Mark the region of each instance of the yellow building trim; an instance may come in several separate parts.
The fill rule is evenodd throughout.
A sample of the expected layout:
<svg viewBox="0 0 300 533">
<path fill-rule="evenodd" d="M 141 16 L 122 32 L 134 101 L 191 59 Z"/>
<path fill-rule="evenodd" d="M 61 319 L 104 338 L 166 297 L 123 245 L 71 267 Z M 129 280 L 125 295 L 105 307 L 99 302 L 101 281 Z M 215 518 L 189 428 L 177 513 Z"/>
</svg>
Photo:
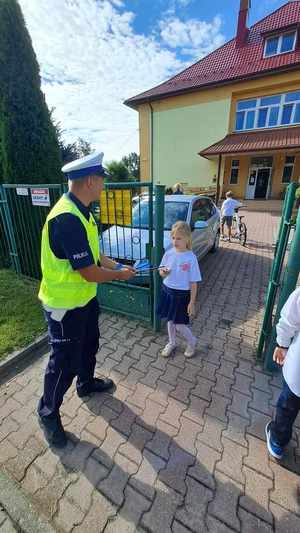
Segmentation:
<svg viewBox="0 0 300 533">
<path fill-rule="evenodd" d="M 151 130 L 149 104 L 144 104 L 139 107 L 139 130 L 140 152 L 140 169 L 141 181 L 151 181 Z"/>
</svg>

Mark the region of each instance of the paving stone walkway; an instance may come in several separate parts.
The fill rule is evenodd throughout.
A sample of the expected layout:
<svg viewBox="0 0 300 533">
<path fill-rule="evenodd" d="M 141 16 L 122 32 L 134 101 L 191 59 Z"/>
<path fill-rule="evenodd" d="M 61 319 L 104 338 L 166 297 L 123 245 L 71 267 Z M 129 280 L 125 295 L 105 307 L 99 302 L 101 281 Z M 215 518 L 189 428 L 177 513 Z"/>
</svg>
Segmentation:
<svg viewBox="0 0 300 533">
<path fill-rule="evenodd" d="M 195 358 L 188 360 L 183 357 L 183 346 L 168 360 L 161 358 L 159 352 L 166 341 L 166 333 L 158 335 L 140 323 L 111 315 L 101 315 L 101 347 L 97 357 L 97 374 L 112 377 L 118 386 L 114 395 L 104 394 L 82 400 L 77 397 L 74 387 L 68 392 L 62 410 L 63 422 L 71 438 L 66 450 L 60 452 L 48 449 L 38 427 L 35 411 L 47 358 L 41 359 L 0 387 L 0 467 L 17 481 L 58 532 L 83 532 L 128 533 L 133 531 L 160 533 L 227 533 L 231 532 L 254 533 L 296 533 L 300 531 L 299 479 L 300 465 L 300 420 L 296 422 L 294 435 L 285 460 L 280 464 L 270 460 L 266 451 L 264 428 L 272 413 L 280 390 L 281 377 L 268 375 L 255 362 L 254 357 L 263 310 L 264 297 L 273 256 L 272 242 L 279 218 L 269 213 L 245 212 L 250 238 L 248 247 L 224 243 L 218 253 L 207 257 L 202 264 L 204 280 L 199 292 L 199 313 L 193 324 L 194 332 L 199 336 L 199 351 Z"/>
<path fill-rule="evenodd" d="M 1 533 L 17 533 L 17 529 L 16 529 L 14 524 L 5 510 L 0 506 L 0 529 Z"/>
</svg>

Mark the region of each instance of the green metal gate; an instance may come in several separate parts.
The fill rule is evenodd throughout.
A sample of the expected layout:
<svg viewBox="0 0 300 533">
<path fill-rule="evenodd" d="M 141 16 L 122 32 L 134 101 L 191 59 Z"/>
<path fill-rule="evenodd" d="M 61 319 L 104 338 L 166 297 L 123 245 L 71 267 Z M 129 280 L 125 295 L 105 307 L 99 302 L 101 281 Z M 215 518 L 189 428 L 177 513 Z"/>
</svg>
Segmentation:
<svg viewBox="0 0 300 533">
<path fill-rule="evenodd" d="M 137 182 L 135 183 L 116 183 L 106 184 L 106 197 L 107 203 L 109 196 L 112 206 L 113 220 L 107 219 L 108 224 L 104 228 L 101 222 L 101 205 L 100 208 L 100 250 L 107 256 L 124 264 L 135 265 L 137 261 L 146 260 L 149 265 L 158 265 L 163 254 L 164 186 L 157 186 L 153 189 L 152 182 Z M 157 271 L 150 271 L 146 278 L 141 275 L 128 282 L 112 282 L 98 285 L 98 293 L 102 308 L 110 311 L 114 311 L 128 316 L 150 322 L 157 331 L 160 327 L 160 321 L 155 311 L 160 291 L 160 278 Z M 125 207 L 124 193 L 130 191 L 130 203 L 132 207 L 132 218 L 130 222 L 125 220 Z M 119 220 L 116 224 L 116 212 L 119 212 Z M 119 194 L 119 199 L 117 204 L 116 194 Z M 106 212 L 110 210 L 107 205 Z"/>
<path fill-rule="evenodd" d="M 156 186 L 154 190 L 152 183 L 132 183 L 122 183 L 106 184 L 106 198 L 112 197 L 107 208 L 108 218 L 104 224 L 99 204 L 95 203 L 92 208 L 100 230 L 100 247 L 105 254 L 125 264 L 133 264 L 138 260 L 147 260 L 150 265 L 158 265 L 162 255 L 163 249 L 164 186 Z M 10 266 L 18 273 L 39 280 L 41 276 L 40 261 L 41 232 L 48 213 L 67 187 L 62 184 L 31 185 L 25 184 L 5 184 L 0 186 L 0 268 Z M 160 328 L 160 323 L 155 311 L 160 290 L 160 279 L 157 272 L 150 272 L 147 280 L 138 275 L 132 282 L 115 282 L 99 284 L 98 295 L 102 308 L 144 320 L 152 324 L 156 331 Z M 145 246 L 139 245 L 140 254 L 122 254 L 122 238 L 128 232 L 141 243 L 142 239 L 147 241 Z M 116 242 L 115 250 L 110 246 L 103 251 L 103 242 L 104 236 L 110 245 L 114 238 Z M 125 197 L 127 193 L 127 220 L 125 216 Z M 131 206 L 135 196 L 135 208 Z M 110 216 L 111 207 L 115 214 Z M 128 220 L 128 205 L 130 210 L 130 215 Z M 131 249 L 135 247 L 132 239 Z"/>
<path fill-rule="evenodd" d="M 265 368 L 270 371 L 277 370 L 277 365 L 273 362 L 272 358 L 276 343 L 276 326 L 279 320 L 281 310 L 289 296 L 295 288 L 297 284 L 300 270 L 300 210 L 298 210 L 296 222 L 294 219 L 293 211 L 295 200 L 295 194 L 299 184 L 295 183 L 291 183 L 287 188 L 278 235 L 275 251 L 274 261 L 272 266 L 266 298 L 265 311 L 259 339 L 257 354 L 258 358 L 263 358 Z M 288 244 L 291 228 L 295 229 L 290 251 L 288 251 Z"/>
</svg>

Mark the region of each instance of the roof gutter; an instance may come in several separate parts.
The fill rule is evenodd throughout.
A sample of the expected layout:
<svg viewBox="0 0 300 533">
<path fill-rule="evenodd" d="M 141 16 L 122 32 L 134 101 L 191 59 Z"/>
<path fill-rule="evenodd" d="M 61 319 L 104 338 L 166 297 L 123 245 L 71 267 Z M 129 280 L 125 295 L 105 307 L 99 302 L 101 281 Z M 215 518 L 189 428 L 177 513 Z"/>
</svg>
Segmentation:
<svg viewBox="0 0 300 533">
<path fill-rule="evenodd" d="M 264 77 L 273 74 L 279 74 L 290 71 L 299 69 L 300 63 L 299 61 L 298 63 L 280 68 L 272 69 L 254 74 L 250 74 L 246 76 L 228 79 L 216 82 L 212 82 L 195 87 L 191 87 L 166 93 L 162 93 L 137 100 L 133 100 L 131 99 L 124 101 L 124 105 L 137 110 L 138 106 L 146 103 L 150 104 L 150 102 L 182 95 L 188 93 L 192 93 L 207 89 L 207 88 L 220 87 L 235 83 L 244 81 L 250 79 L 256 79 Z"/>
</svg>

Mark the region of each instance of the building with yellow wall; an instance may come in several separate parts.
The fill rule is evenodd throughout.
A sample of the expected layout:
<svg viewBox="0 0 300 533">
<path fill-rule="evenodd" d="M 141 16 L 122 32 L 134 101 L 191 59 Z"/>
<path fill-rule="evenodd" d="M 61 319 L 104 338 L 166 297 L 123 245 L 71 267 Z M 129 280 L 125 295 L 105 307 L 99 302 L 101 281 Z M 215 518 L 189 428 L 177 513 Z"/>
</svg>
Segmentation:
<svg viewBox="0 0 300 533">
<path fill-rule="evenodd" d="M 300 1 L 290 1 L 251 27 L 246 26 L 251 0 L 241 0 L 236 37 L 206 57 L 164 83 L 124 102 L 139 112 L 141 171 L 142 179 L 171 186 L 176 182 L 181 182 L 187 192 L 215 191 L 219 194 L 230 188 L 239 198 L 254 199 L 281 198 L 284 190 L 290 181 L 300 181 Z"/>
</svg>

